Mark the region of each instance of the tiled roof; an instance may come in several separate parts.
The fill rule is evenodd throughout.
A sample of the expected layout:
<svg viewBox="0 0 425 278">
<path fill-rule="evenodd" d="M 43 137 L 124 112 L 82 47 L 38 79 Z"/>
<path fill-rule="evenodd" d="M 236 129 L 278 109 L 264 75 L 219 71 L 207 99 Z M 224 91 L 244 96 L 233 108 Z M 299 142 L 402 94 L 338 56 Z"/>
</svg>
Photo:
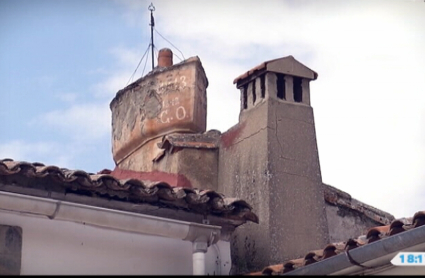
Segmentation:
<svg viewBox="0 0 425 278">
<path fill-rule="evenodd" d="M 54 166 L 47 166 L 41 163 L 31 163 L 23 161 L 14 161 L 10 159 L 1 159 L 0 164 L 0 191 L 16 192 L 17 188 L 24 188 L 28 193 L 33 189 L 39 189 L 46 191 L 69 193 L 93 196 L 101 198 L 112 199 L 139 204 L 144 203 L 152 204 L 159 207 L 169 207 L 204 215 L 213 215 L 221 218 L 242 221 L 250 221 L 258 223 L 258 218 L 251 210 L 251 206 L 243 200 L 226 197 L 212 190 L 200 190 L 191 188 L 175 187 L 165 182 L 157 181 L 144 181 L 136 179 L 130 179 L 120 180 L 111 175 L 111 170 L 104 170 L 96 174 L 78 170 L 71 170 Z"/>
<path fill-rule="evenodd" d="M 247 275 L 277 275 L 287 273 L 306 266 L 312 264 L 323 261 L 326 259 L 359 247 L 402 233 L 421 226 L 425 225 L 425 211 L 417 211 L 413 217 L 394 220 L 389 225 L 373 227 L 374 228 L 369 229 L 366 235 L 362 235 L 357 238 L 351 238 L 346 241 L 329 244 L 322 249 L 314 250 L 307 253 L 304 257 L 287 261 L 280 264 L 267 266 L 262 271 L 250 273 Z"/>
<path fill-rule="evenodd" d="M 234 79 L 233 84 L 235 84 L 253 74 L 262 70 L 266 68 L 268 63 L 274 62 L 280 60 L 286 59 L 290 59 L 296 61 L 292 55 L 290 55 L 285 57 L 269 60 L 264 62 L 258 65 L 246 72 L 242 74 Z M 317 72 L 313 71 L 314 70 L 309 69 L 313 74 L 314 75 L 314 79 L 317 79 L 318 75 Z M 304 67 L 308 68 L 305 66 L 304 66 Z"/>
</svg>

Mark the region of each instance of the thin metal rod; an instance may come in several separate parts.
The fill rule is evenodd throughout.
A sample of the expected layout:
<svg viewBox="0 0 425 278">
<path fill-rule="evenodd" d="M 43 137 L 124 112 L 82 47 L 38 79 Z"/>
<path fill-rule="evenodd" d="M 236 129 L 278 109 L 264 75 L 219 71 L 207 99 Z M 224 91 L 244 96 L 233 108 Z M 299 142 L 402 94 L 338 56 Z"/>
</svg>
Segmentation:
<svg viewBox="0 0 425 278">
<path fill-rule="evenodd" d="M 154 23 L 153 11 L 155 11 L 155 8 L 152 3 L 151 3 L 148 8 L 149 11 L 150 9 L 151 15 L 151 24 L 150 22 L 151 30 L 151 42 L 152 60 L 152 71 L 154 68 L 154 39 L 153 35 Z"/>
</svg>

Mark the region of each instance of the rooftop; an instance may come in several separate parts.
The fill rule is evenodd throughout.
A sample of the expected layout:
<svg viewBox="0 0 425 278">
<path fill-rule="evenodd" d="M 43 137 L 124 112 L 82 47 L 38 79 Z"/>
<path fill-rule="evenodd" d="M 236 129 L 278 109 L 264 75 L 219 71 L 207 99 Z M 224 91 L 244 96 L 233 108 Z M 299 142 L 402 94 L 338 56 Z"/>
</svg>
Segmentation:
<svg viewBox="0 0 425 278">
<path fill-rule="evenodd" d="M 183 218 L 196 220 L 193 214 L 198 215 L 199 220 L 206 217 L 216 223 L 221 222 L 237 226 L 248 221 L 258 223 L 258 217 L 251 210 L 251 206 L 243 200 L 226 197 L 219 193 L 212 190 L 201 190 L 183 187 L 175 187 L 164 181 L 144 180 L 131 177 L 131 173 L 127 174 L 127 178 L 117 178 L 116 171 L 104 170 L 98 173 L 90 173 L 80 170 L 71 170 L 54 166 L 48 166 L 37 162 L 15 161 L 11 159 L 1 159 L 0 164 L 0 191 L 4 191 L 60 200 L 66 200 L 85 204 L 150 214 L 154 214 L 158 216 L 168 216 L 173 213 L 181 212 Z M 191 214 L 185 217 L 183 213 Z"/>
<path fill-rule="evenodd" d="M 309 251 L 304 257 L 289 260 L 279 264 L 267 266 L 258 272 L 249 273 L 249 275 L 280 275 L 285 274 L 294 275 L 315 274 L 324 275 L 332 273 L 342 269 L 329 269 L 327 273 L 319 273 L 314 270 L 302 269 L 311 265 L 319 263 L 338 255 L 341 255 L 347 258 L 347 264 L 357 266 L 364 269 L 372 268 L 363 264 L 368 261 L 367 258 L 362 258 L 364 261 L 355 260 L 350 256 L 351 250 L 358 248 L 369 246 L 368 252 L 372 255 L 379 256 L 378 254 L 372 254 L 371 250 L 377 250 L 377 248 L 373 249 L 372 243 L 387 240 L 399 234 L 397 241 L 401 244 L 389 244 L 391 248 L 384 248 L 387 253 L 402 251 L 396 249 L 405 243 L 405 248 L 413 246 L 418 243 L 412 241 L 412 237 L 408 237 L 408 232 L 414 230 L 422 236 L 422 244 L 425 234 L 425 211 L 418 211 L 411 217 L 393 220 L 389 225 L 377 226 L 369 229 L 367 233 L 356 238 L 350 238 L 345 241 L 341 242 L 330 243 L 321 249 Z M 417 229 L 422 226 L 421 230 Z"/>
</svg>

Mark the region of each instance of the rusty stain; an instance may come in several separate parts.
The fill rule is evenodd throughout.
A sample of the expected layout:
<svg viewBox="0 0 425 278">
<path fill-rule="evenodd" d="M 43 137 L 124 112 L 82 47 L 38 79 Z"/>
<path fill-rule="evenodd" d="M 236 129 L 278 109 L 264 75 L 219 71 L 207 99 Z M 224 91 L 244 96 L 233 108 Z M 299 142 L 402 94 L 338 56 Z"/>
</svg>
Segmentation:
<svg viewBox="0 0 425 278">
<path fill-rule="evenodd" d="M 192 188 L 191 182 L 183 175 L 158 171 L 146 172 L 140 172 L 129 170 L 121 169 L 117 167 L 111 172 L 112 176 L 118 179 L 134 179 L 154 181 L 165 182 L 169 184 L 174 187 Z"/>
<path fill-rule="evenodd" d="M 241 133 L 245 126 L 246 122 L 242 122 L 244 123 L 239 123 L 231 128 L 229 130 L 222 134 L 221 139 L 222 145 L 223 143 L 224 148 L 227 148 L 233 145 L 235 140 Z"/>
</svg>

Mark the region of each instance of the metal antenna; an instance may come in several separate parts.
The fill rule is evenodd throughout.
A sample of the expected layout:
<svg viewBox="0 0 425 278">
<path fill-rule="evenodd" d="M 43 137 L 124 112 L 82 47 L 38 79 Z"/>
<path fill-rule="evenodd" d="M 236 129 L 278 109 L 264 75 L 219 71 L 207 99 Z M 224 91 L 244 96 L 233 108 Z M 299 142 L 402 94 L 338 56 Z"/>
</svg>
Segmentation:
<svg viewBox="0 0 425 278">
<path fill-rule="evenodd" d="M 151 43 L 152 57 L 152 71 L 154 68 L 154 46 L 153 29 L 155 24 L 154 23 L 153 11 L 155 11 L 155 8 L 152 3 L 151 3 L 148 8 L 148 9 L 151 13 L 151 24 L 150 22 L 151 30 Z"/>
</svg>

